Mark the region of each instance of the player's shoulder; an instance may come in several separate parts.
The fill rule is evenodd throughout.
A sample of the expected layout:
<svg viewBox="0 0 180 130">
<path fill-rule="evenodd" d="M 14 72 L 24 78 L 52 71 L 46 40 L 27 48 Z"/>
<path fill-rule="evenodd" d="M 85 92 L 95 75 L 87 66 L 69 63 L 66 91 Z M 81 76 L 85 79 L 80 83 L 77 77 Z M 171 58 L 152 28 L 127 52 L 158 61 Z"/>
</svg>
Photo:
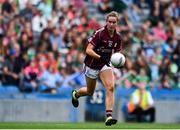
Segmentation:
<svg viewBox="0 0 180 130">
<path fill-rule="evenodd" d="M 95 31 L 95 34 L 103 32 L 105 29 L 105 27 L 102 27 L 98 29 Z"/>
<path fill-rule="evenodd" d="M 121 39 L 122 39 L 122 37 L 121 33 L 116 31 L 116 35 Z"/>
<path fill-rule="evenodd" d="M 123 36 L 119 33 L 121 32 L 116 31 L 116 35 L 119 35 L 117 36 L 121 37 Z"/>
</svg>

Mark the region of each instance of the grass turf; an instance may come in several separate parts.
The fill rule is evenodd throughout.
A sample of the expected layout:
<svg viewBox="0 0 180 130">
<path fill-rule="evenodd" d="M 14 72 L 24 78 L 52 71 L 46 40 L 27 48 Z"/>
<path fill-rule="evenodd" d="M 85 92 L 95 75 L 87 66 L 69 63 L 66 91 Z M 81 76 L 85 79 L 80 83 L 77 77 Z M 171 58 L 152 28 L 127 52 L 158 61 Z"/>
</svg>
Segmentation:
<svg viewBox="0 0 180 130">
<path fill-rule="evenodd" d="M 6 123 L 2 122 L 0 124 L 0 129 L 180 129 L 180 124 L 175 124 L 165 123 L 167 124 L 155 123 L 151 124 L 145 123 L 119 123 L 115 125 L 111 126 L 105 126 L 104 123 L 97 123 L 93 122 L 89 123 L 48 123 L 44 122 L 44 123 L 24 123 L 17 122 L 19 123 L 11 122 L 10 123 L 4 122 Z"/>
</svg>

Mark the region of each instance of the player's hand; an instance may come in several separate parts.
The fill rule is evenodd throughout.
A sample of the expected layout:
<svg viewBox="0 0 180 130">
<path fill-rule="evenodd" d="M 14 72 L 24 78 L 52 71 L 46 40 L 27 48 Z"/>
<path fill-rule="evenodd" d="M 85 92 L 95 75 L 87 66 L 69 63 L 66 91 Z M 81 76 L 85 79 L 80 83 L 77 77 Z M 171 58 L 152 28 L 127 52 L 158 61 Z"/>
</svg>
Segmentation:
<svg viewBox="0 0 180 130">
<path fill-rule="evenodd" d="M 107 58 L 108 57 L 104 57 L 102 56 L 101 55 L 100 60 L 104 63 L 109 67 L 110 67 L 110 63 Z"/>
</svg>

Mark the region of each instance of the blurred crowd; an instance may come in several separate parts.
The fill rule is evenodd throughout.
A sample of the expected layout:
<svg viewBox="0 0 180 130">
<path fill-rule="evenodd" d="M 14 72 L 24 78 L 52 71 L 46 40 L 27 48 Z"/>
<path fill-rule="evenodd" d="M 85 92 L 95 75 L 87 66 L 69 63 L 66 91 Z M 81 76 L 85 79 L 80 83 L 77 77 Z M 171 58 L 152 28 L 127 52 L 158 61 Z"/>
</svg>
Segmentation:
<svg viewBox="0 0 180 130">
<path fill-rule="evenodd" d="M 130 88 L 136 85 L 136 82 L 140 80 L 146 81 L 151 88 L 165 88 L 169 89 L 180 88 L 180 4 L 179 0 L 0 0 L 0 81 L 0 85 L 4 87 L 9 86 L 16 86 L 21 92 L 44 92 L 57 93 L 59 88 L 68 86 L 75 87 L 80 87 L 85 85 L 84 75 L 82 74 L 83 62 L 85 54 L 84 50 L 85 50 L 87 43 L 87 38 L 90 37 L 95 30 L 105 25 L 105 15 L 112 10 L 119 12 L 120 18 L 117 30 L 121 33 L 123 40 L 123 52 L 126 57 L 126 65 L 121 69 L 115 69 L 116 81 L 116 86 L 121 87 Z M 96 14 L 89 13 L 92 7 L 96 8 Z M 103 20 L 97 16 L 104 16 Z"/>
</svg>

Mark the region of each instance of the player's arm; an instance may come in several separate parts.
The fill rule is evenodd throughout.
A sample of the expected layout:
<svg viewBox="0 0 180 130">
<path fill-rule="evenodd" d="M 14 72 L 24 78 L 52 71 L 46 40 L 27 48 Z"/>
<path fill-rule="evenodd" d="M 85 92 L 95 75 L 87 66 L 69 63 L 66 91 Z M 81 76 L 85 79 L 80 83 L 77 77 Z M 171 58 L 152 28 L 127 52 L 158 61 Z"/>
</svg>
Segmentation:
<svg viewBox="0 0 180 130">
<path fill-rule="evenodd" d="M 97 54 L 93 49 L 94 49 L 94 45 L 93 44 L 92 45 L 90 41 L 86 49 L 86 54 L 87 54 L 96 59 L 100 60 L 106 64 L 108 66 L 110 66 L 109 62 L 106 57 L 103 57 Z"/>
<path fill-rule="evenodd" d="M 86 54 L 87 54 L 96 59 L 99 59 L 101 56 L 96 53 L 93 49 L 94 49 L 94 45 L 90 43 L 89 43 L 86 49 Z"/>
</svg>

